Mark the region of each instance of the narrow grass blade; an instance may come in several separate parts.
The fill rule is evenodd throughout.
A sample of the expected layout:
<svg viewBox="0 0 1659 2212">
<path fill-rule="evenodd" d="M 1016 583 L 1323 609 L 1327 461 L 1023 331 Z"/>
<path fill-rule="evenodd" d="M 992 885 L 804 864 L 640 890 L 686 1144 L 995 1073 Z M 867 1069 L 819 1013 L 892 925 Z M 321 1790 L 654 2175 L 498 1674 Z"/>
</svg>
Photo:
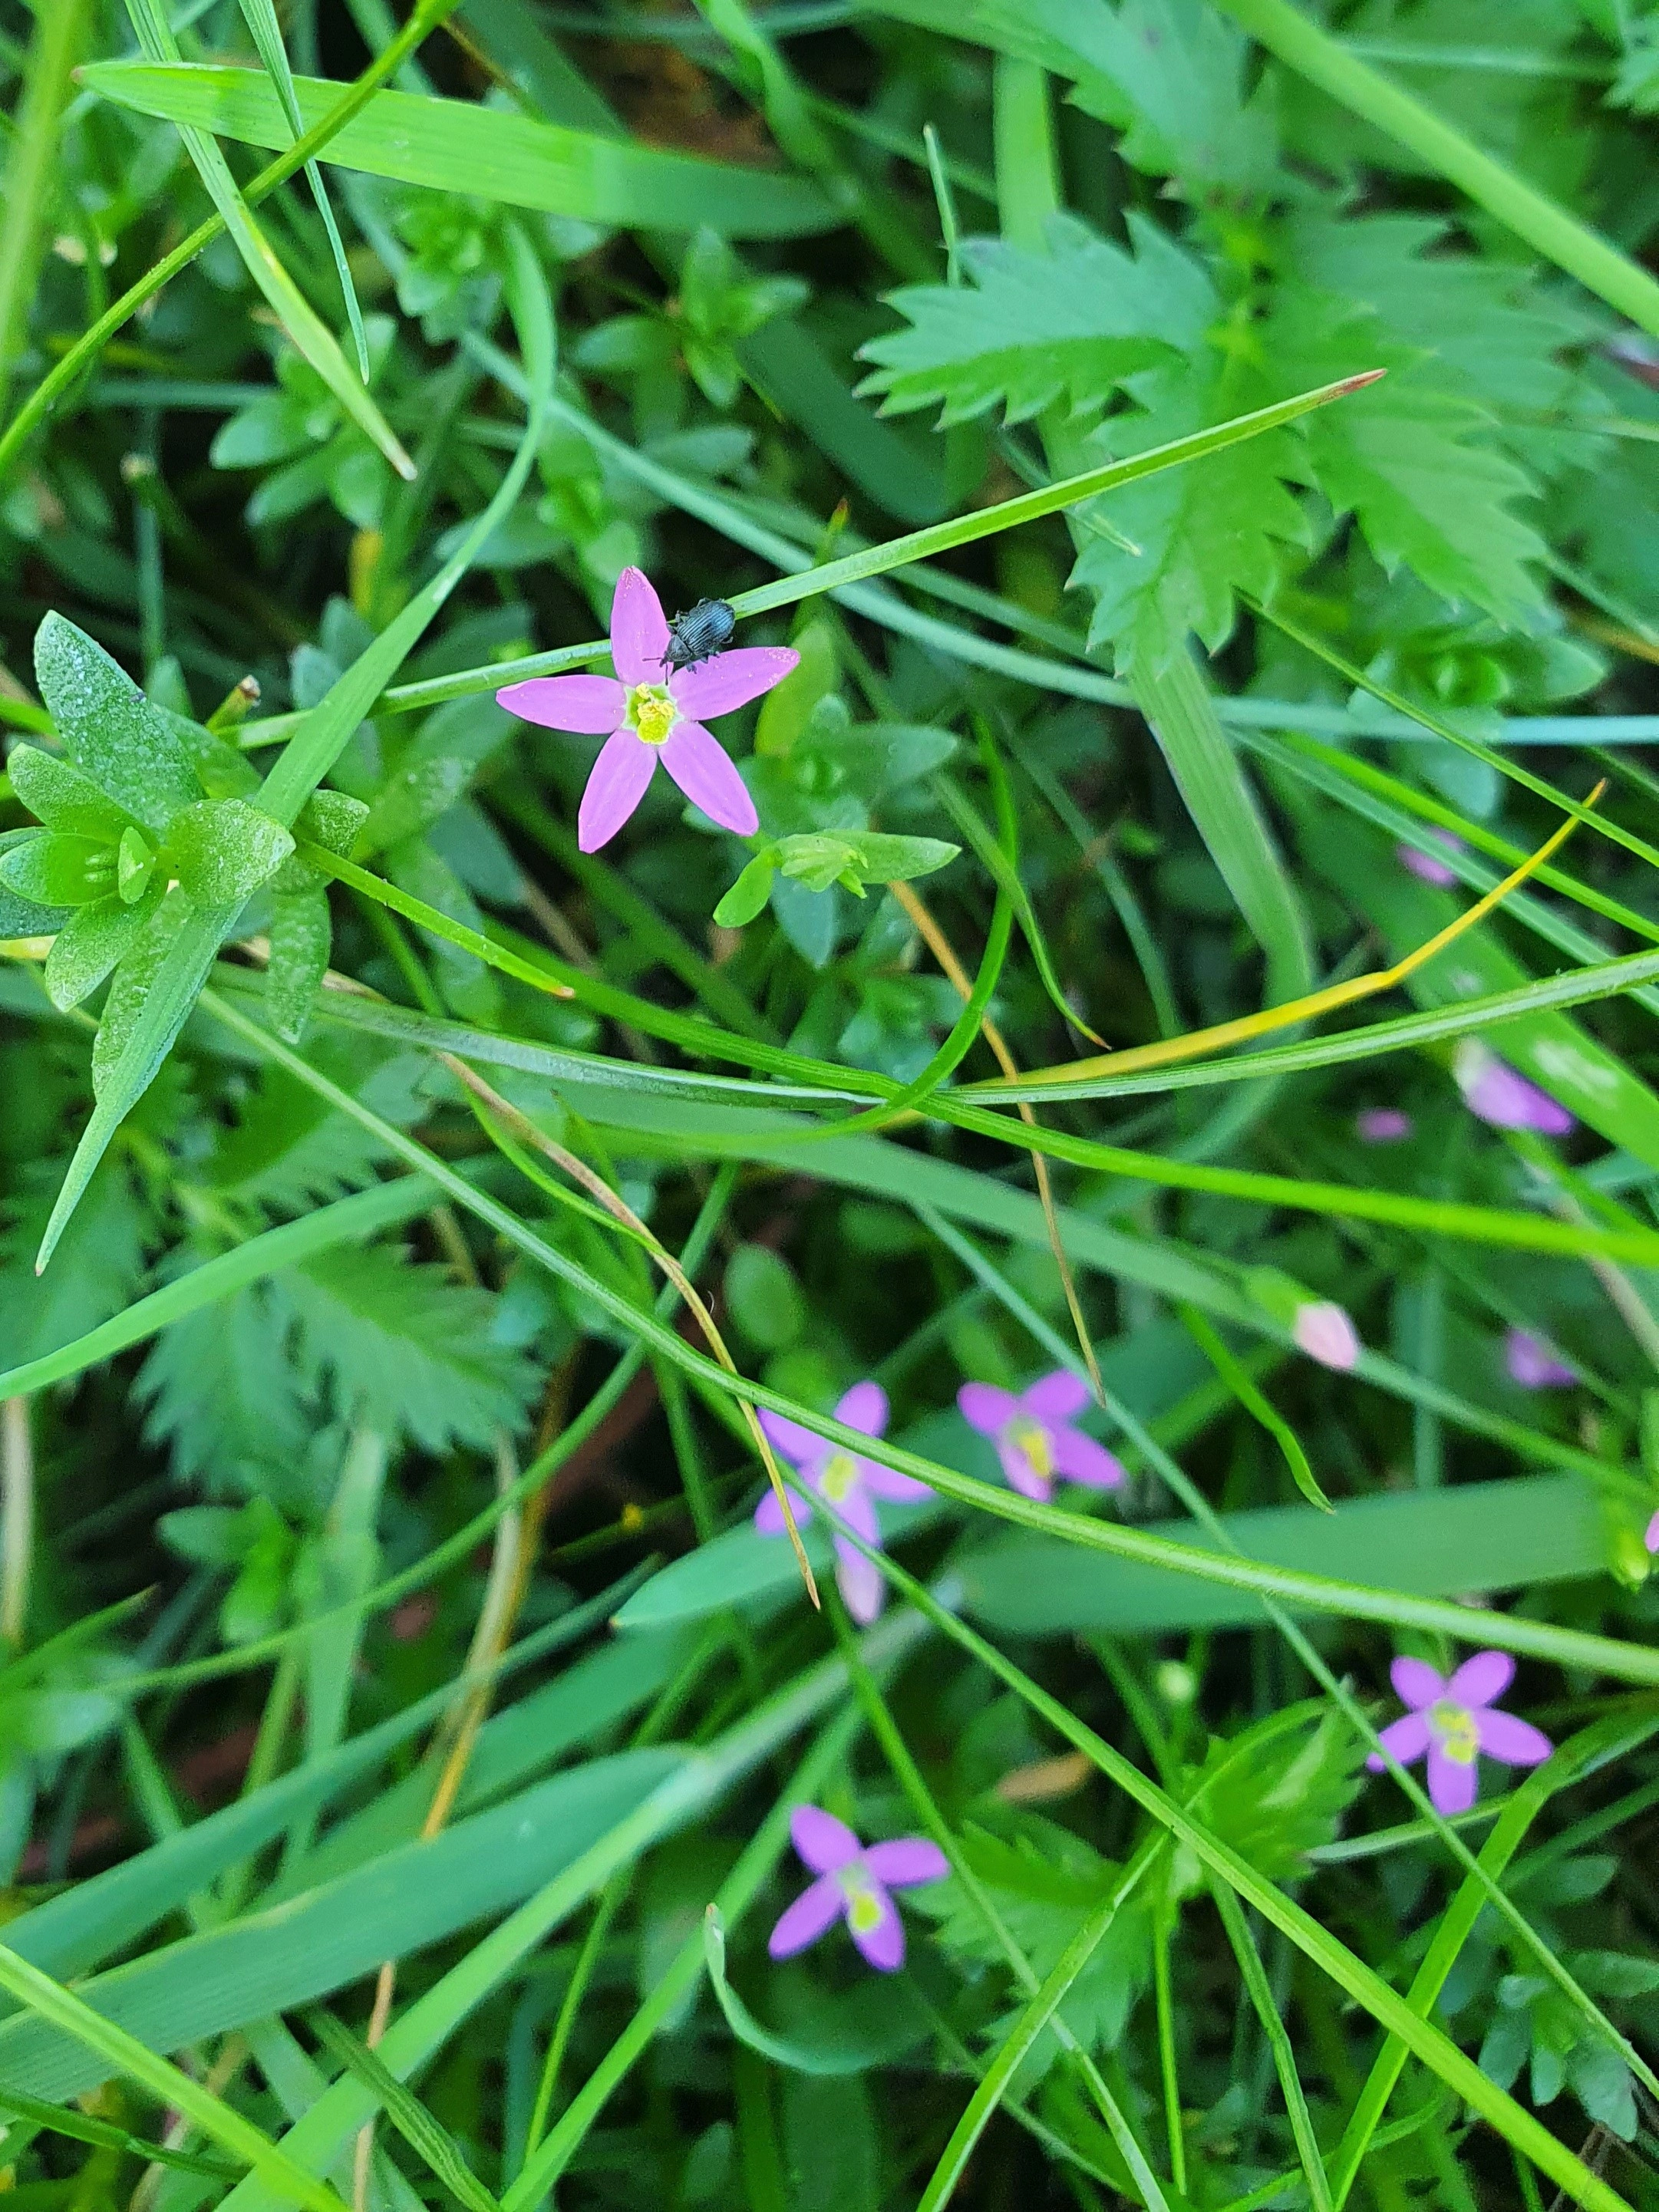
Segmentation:
<svg viewBox="0 0 1659 2212">
<path fill-rule="evenodd" d="M 28 319 L 45 246 L 45 229 L 55 176 L 59 121 L 72 93 L 72 76 L 91 11 L 90 0 L 54 0 L 38 8 L 5 167 L 0 220 L 0 404 L 3 404 L 14 362 L 27 343 Z"/>
<path fill-rule="evenodd" d="M 702 1931 L 703 1955 L 710 1984 L 736 2040 L 776 2066 L 817 2076 L 853 2076 L 896 2059 L 915 2047 L 928 2030 L 925 2013 L 895 2012 L 890 2004 L 884 2006 L 879 2026 L 873 2022 L 863 2035 L 848 2027 L 839 2037 L 816 2025 L 811 2042 L 781 2037 L 767 2029 L 732 1988 L 726 1973 L 725 1922 L 719 1905 L 711 1903 L 704 1915 Z"/>
<path fill-rule="evenodd" d="M 1241 1405 L 1278 1443 L 1297 1487 L 1310 1504 L 1328 1514 L 1334 1510 L 1313 1472 L 1302 1445 L 1288 1423 L 1258 1388 L 1204 1315 L 1188 1304 L 1178 1309 L 1182 1323 Z"/>
<path fill-rule="evenodd" d="M 102 2148 L 112 2148 L 171 2168 L 228 2182 L 239 2179 L 245 2168 L 180 2151 L 134 2135 L 128 2130 L 82 2112 L 75 2107 L 47 2103 L 0 2087 L 0 2111 L 15 2113 L 38 2129 Z"/>
<path fill-rule="evenodd" d="M 1228 1884 L 1212 1874 L 1207 1884 L 1262 2029 L 1267 2039 L 1308 2191 L 1311 2212 L 1333 2212 L 1333 2194 L 1297 2067 L 1296 2053 L 1242 1906 Z"/>
<path fill-rule="evenodd" d="M 325 2010 L 311 2014 L 310 2025 L 322 2044 L 349 2073 L 373 2091 L 389 2121 L 440 2182 L 470 2212 L 501 2212 L 498 2201 L 473 2172 L 452 2136 L 406 2085 L 390 2072 L 374 2050 L 368 2047 Z"/>
</svg>

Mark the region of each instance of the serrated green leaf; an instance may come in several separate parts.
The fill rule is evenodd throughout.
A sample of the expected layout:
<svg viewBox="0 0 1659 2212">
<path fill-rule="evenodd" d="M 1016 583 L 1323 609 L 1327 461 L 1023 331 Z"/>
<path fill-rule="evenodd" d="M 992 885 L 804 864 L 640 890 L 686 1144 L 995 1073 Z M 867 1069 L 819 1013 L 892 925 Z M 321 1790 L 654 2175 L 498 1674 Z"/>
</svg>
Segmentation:
<svg viewBox="0 0 1659 2212">
<path fill-rule="evenodd" d="M 168 827 L 166 852 L 185 893 L 198 906 L 228 907 L 242 904 L 295 849 L 294 836 L 284 826 L 245 799 L 203 800 L 182 811 Z"/>
<path fill-rule="evenodd" d="M 206 1480 L 211 1494 L 236 1496 L 276 1483 L 301 1463 L 317 1417 L 289 1358 L 281 1311 L 264 1285 L 257 1284 L 176 1322 L 161 1333 L 137 1377 L 133 1396 L 147 1408 L 143 1433 L 151 1445 L 169 1445 L 174 1474 L 182 1481 Z"/>
<path fill-rule="evenodd" d="M 112 842 L 119 841 L 130 817 L 84 773 L 70 762 L 24 743 L 12 749 L 5 764 L 15 796 L 48 828 Z"/>
<path fill-rule="evenodd" d="M 42 830 L 0 854 L 0 884 L 23 898 L 42 906 L 83 907 L 115 893 L 115 853 L 107 842 L 59 831 Z"/>
<path fill-rule="evenodd" d="M 39 686 L 60 736 L 74 761 L 117 806 L 151 831 L 164 831 L 175 813 L 201 799 L 201 787 L 171 717 L 151 702 L 112 659 L 76 626 L 54 611 L 44 617 L 35 638 L 34 661 Z"/>
<path fill-rule="evenodd" d="M 909 327 L 868 341 L 861 354 L 880 365 L 859 389 L 882 395 L 884 413 L 908 412 L 938 403 L 941 426 L 976 417 L 1001 403 L 1010 422 L 1023 422 L 1063 398 L 1073 411 L 1097 410 L 1126 378 L 1173 357 L 1149 275 L 1132 255 L 1094 236 L 1079 222 L 1056 218 L 1049 255 L 1036 255 L 996 240 L 969 240 L 961 250 L 971 285 L 909 287 L 890 295 Z"/>
<path fill-rule="evenodd" d="M 1278 148 L 1273 83 L 1264 78 L 1249 91 L 1249 43 L 1202 0 L 1122 0 L 1115 8 L 1079 0 L 1048 21 L 1058 23 L 1074 58 L 1061 60 L 1062 73 L 1075 77 L 1075 104 L 1123 131 L 1119 150 L 1124 161 L 1146 173 L 1176 179 L 1187 198 L 1201 204 L 1247 203 L 1270 191 L 1274 185 Z"/>
<path fill-rule="evenodd" d="M 457 1442 L 487 1447 L 501 1427 L 520 1426 L 538 1377 L 529 1361 L 491 1339 L 495 1303 L 484 1292 L 453 1284 L 441 1267 L 410 1265 L 395 1249 L 374 1248 L 331 1253 L 280 1279 L 282 1293 L 298 1324 L 297 1356 L 301 1374 L 330 1382 L 337 1401 L 384 1433 L 407 1433 L 427 1450 L 440 1451 Z"/>
<path fill-rule="evenodd" d="M 64 1244 L 62 1267 L 46 1279 L 35 1276 L 31 1261 L 51 1206 L 47 1179 L 54 1176 L 57 1163 L 47 1161 L 29 1176 L 0 1244 L 0 1339 L 18 1361 L 40 1357 L 72 1341 L 120 1311 L 137 1293 L 142 1278 L 146 1220 L 124 1168 L 112 1164 L 94 1179 L 82 1212 Z"/>
</svg>

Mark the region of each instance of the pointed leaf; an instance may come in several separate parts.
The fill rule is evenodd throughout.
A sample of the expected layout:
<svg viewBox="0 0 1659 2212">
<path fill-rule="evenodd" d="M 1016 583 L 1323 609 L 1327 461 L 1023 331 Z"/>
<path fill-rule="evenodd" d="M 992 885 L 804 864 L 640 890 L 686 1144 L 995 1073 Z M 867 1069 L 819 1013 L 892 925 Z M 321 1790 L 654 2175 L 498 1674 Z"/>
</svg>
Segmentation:
<svg viewBox="0 0 1659 2212">
<path fill-rule="evenodd" d="M 115 856 L 108 842 L 45 830 L 0 854 L 0 884 L 40 906 L 82 907 L 112 892 L 115 882 Z"/>
<path fill-rule="evenodd" d="M 5 766 L 15 796 L 48 828 L 114 842 L 129 825 L 129 816 L 83 772 L 67 761 L 24 743 L 12 750 Z"/>
<path fill-rule="evenodd" d="M 266 1005 L 272 1028 L 288 1042 L 297 1043 L 304 1033 L 316 995 L 327 969 L 331 950 L 331 917 L 325 890 L 316 885 L 278 897 L 270 928 Z"/>
<path fill-rule="evenodd" d="M 45 981 L 52 1003 L 63 1011 L 79 1003 L 103 981 L 134 944 L 161 902 L 161 890 L 157 885 L 143 901 L 129 906 L 119 896 L 108 896 L 78 909 L 58 932 L 45 965 Z"/>
<path fill-rule="evenodd" d="M 171 718 L 149 701 L 113 659 L 75 625 L 53 611 L 45 617 L 36 635 L 33 659 L 40 689 L 67 750 L 110 800 L 151 830 L 162 831 L 178 811 L 201 799 L 201 787 Z"/>
<path fill-rule="evenodd" d="M 195 903 L 204 906 L 230 906 L 245 901 L 294 850 L 294 837 L 281 823 L 244 799 L 202 801 L 183 811 L 169 827 L 167 851 L 181 886 Z"/>
</svg>

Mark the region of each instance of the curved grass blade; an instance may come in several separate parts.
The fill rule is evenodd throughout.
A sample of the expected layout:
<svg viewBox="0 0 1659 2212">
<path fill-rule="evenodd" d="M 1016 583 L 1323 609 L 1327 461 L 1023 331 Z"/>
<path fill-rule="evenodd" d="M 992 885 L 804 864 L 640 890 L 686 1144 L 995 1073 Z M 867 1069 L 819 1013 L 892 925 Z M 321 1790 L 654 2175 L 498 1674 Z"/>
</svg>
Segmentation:
<svg viewBox="0 0 1659 2212">
<path fill-rule="evenodd" d="M 1209 1891 L 1239 1966 L 1245 1986 L 1269 2045 L 1309 2194 L 1311 2212 L 1334 2212 L 1332 2190 L 1297 2068 L 1295 2051 L 1245 1915 L 1235 1894 L 1224 1881 L 1212 1873 L 1207 1878 Z"/>
<path fill-rule="evenodd" d="M 1302 1445 L 1289 1424 L 1267 1398 L 1204 1315 L 1188 1304 L 1176 1309 L 1182 1323 L 1240 1404 L 1278 1443 L 1297 1487 L 1311 1504 L 1329 1514 L 1335 1510 L 1313 1472 Z"/>
<path fill-rule="evenodd" d="M 297 141 L 305 129 L 273 0 L 240 0 L 241 9 L 262 62 L 281 98 L 292 137 Z M 329 242 L 357 356 L 359 375 L 366 386 L 370 380 L 371 366 L 362 311 L 338 226 L 319 164 L 307 161 L 304 171 Z"/>
<path fill-rule="evenodd" d="M 500 2212 L 499 2202 L 475 2174 L 452 2136 L 406 2085 L 390 2072 L 375 2051 L 363 2044 L 328 2012 L 319 2010 L 309 2014 L 309 2024 L 321 2043 L 349 2074 L 373 2091 L 390 2123 L 450 2194 L 470 2212 Z"/>
<path fill-rule="evenodd" d="M 817 2027 L 811 2043 L 781 2037 L 765 2027 L 731 1986 L 726 1973 L 725 1920 L 719 1905 L 712 1903 L 706 1908 L 702 1927 L 703 1959 L 712 1989 L 736 2040 L 774 2064 L 791 2071 L 830 2077 L 858 2075 L 904 2055 L 927 2033 L 927 2020 L 924 2014 L 901 2014 L 886 2033 L 867 2033 L 862 2036 L 844 2029 L 839 2036 Z"/>
</svg>

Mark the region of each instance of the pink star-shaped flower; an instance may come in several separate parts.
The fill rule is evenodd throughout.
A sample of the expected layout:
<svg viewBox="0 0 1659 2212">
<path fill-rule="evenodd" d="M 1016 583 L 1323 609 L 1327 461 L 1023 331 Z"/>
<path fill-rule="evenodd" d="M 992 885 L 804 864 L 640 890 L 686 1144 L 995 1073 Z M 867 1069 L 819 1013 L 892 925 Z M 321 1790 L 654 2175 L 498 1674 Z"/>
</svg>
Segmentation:
<svg viewBox="0 0 1659 2212">
<path fill-rule="evenodd" d="M 781 1915 L 769 1936 L 769 1951 L 773 1959 L 788 1958 L 817 1941 L 839 1919 L 844 1919 L 855 1946 L 870 1966 L 886 1973 L 902 1966 L 905 1951 L 904 1929 L 890 1890 L 933 1882 L 947 1876 L 950 1864 L 936 1844 L 921 1838 L 901 1838 L 863 1846 L 846 1824 L 817 1807 L 802 1804 L 791 1815 L 791 1838 L 799 1856 L 817 1877 Z"/>
<path fill-rule="evenodd" d="M 1079 1376 L 1063 1369 L 1038 1380 L 1018 1396 L 989 1383 L 969 1382 L 957 1392 L 957 1406 L 970 1426 L 994 1439 L 1004 1474 L 1011 1486 L 1027 1497 L 1047 1503 L 1056 1475 L 1097 1489 L 1121 1486 L 1125 1472 L 1115 1455 L 1072 1423 L 1090 1400 L 1088 1388 Z"/>
<path fill-rule="evenodd" d="M 799 659 L 793 648 L 765 647 L 729 650 L 695 665 L 671 671 L 665 664 L 672 635 L 659 599 L 642 571 L 629 567 L 618 579 L 613 600 L 610 637 L 615 676 L 577 675 L 531 679 L 503 688 L 495 696 L 507 710 L 542 727 L 608 736 L 588 778 L 578 813 L 578 842 L 584 853 L 596 851 L 617 834 L 637 808 L 659 762 L 686 797 L 720 825 L 738 835 L 750 835 L 759 827 L 756 809 L 735 766 L 700 718 L 723 715 L 765 694 L 794 669 Z"/>
<path fill-rule="evenodd" d="M 855 1456 L 836 1443 L 763 1407 L 758 1419 L 775 1450 L 790 1462 L 808 1489 L 828 1503 L 868 1545 L 879 1549 L 881 1538 L 874 1500 L 911 1501 L 930 1495 L 924 1483 L 860 1455 Z M 874 1620 L 881 1609 L 886 1589 L 880 1569 L 839 1534 L 835 1539 L 838 1585 L 852 1617 L 862 1626 Z M 889 1412 L 886 1393 L 874 1381 L 854 1383 L 834 1409 L 836 1420 L 875 1439 L 884 1434 Z M 756 1510 L 755 1527 L 763 1535 L 782 1534 L 785 1525 L 777 1494 L 769 1488 Z M 812 1507 L 791 1487 L 787 1494 L 798 1524 L 804 1526 L 811 1520 Z"/>
<path fill-rule="evenodd" d="M 1468 1659 L 1447 1679 L 1424 1661 L 1403 1656 L 1393 1662 L 1390 1680 L 1408 1711 L 1381 1732 L 1380 1741 L 1399 1763 L 1412 1764 L 1426 1753 L 1428 1789 L 1431 1804 L 1444 1816 L 1472 1808 L 1478 1795 L 1477 1756 L 1482 1753 L 1504 1765 L 1535 1766 L 1553 1754 L 1553 1742 L 1533 1725 L 1494 1706 L 1514 1677 L 1515 1662 L 1507 1653 L 1487 1650 Z M 1383 1759 L 1373 1753 L 1365 1762 L 1371 1771 L 1384 1771 Z"/>
</svg>

